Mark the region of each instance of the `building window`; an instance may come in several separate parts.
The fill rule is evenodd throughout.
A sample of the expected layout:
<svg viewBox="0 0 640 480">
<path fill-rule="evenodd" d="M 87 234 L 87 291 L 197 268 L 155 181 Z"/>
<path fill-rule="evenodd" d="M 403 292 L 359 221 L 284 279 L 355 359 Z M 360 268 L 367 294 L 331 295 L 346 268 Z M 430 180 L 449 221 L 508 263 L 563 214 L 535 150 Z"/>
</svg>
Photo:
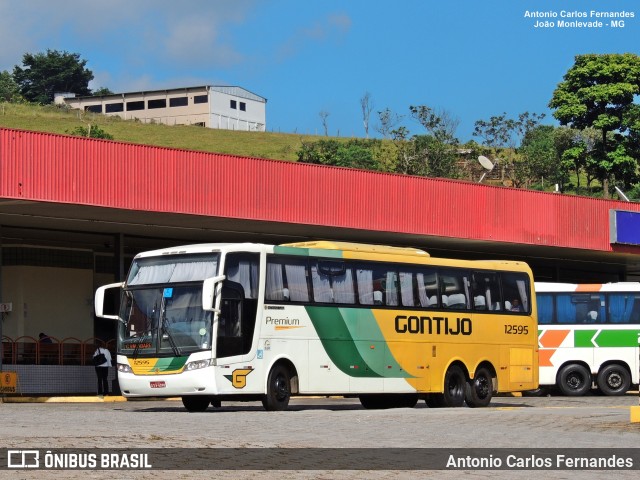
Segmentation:
<svg viewBox="0 0 640 480">
<path fill-rule="evenodd" d="M 121 102 L 117 103 L 105 104 L 105 112 L 108 113 L 122 112 L 124 109 L 124 104 Z"/>
<path fill-rule="evenodd" d="M 127 111 L 131 111 L 144 110 L 145 106 L 144 101 L 132 101 L 126 103 L 126 107 Z"/>
<path fill-rule="evenodd" d="M 184 96 L 186 97 L 178 97 L 170 98 L 169 101 L 169 106 L 172 107 L 177 107 L 188 106 L 188 97 Z"/>
<path fill-rule="evenodd" d="M 148 100 L 147 104 L 147 108 L 150 109 L 166 108 L 166 99 L 155 99 L 153 100 Z"/>
<path fill-rule="evenodd" d="M 87 106 L 85 107 L 85 111 L 95 113 L 102 113 L 102 105 L 100 104 L 98 105 L 93 105 Z"/>
<path fill-rule="evenodd" d="M 230 108 L 233 109 L 237 109 L 237 104 L 236 100 L 230 100 Z"/>
<path fill-rule="evenodd" d="M 194 96 L 194 104 L 201 104 L 208 103 L 208 95 L 198 95 Z"/>
<path fill-rule="evenodd" d="M 240 102 L 239 105 L 240 108 L 238 108 L 242 111 L 246 111 L 246 103 L 244 102 Z"/>
</svg>

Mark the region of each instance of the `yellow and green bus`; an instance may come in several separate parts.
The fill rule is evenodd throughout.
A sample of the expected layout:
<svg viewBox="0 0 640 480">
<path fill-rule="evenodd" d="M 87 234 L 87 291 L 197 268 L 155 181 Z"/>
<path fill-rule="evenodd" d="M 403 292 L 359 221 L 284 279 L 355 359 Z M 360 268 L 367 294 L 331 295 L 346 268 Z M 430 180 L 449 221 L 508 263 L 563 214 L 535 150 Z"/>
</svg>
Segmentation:
<svg viewBox="0 0 640 480">
<path fill-rule="evenodd" d="M 430 407 L 488 406 L 494 393 L 532 390 L 538 387 L 538 356 L 536 302 L 531 271 L 525 263 L 508 261 L 469 261 L 435 258 L 419 249 L 323 241 L 273 245 L 241 243 L 192 245 L 142 253 L 135 256 L 126 281 L 101 287 L 96 293 L 96 315 L 118 321 L 117 366 L 120 389 L 125 397 L 181 397 L 188 411 L 202 411 L 223 401 L 261 400 L 266 410 L 285 410 L 292 395 L 338 395 L 358 397 L 365 408 L 414 407 L 420 398 Z M 105 313 L 105 292 L 111 288 L 121 289 L 120 312 Z"/>
</svg>

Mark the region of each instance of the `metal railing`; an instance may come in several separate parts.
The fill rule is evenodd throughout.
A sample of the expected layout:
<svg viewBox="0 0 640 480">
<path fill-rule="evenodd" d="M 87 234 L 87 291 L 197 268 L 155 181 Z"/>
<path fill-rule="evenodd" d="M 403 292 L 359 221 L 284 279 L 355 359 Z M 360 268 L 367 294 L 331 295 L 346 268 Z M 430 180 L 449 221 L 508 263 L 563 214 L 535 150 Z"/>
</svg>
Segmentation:
<svg viewBox="0 0 640 480">
<path fill-rule="evenodd" d="M 44 342 L 29 336 L 23 336 L 13 339 L 7 336 L 2 336 L 2 365 L 25 365 L 93 365 L 92 359 L 95 351 L 98 347 L 107 348 L 112 354 L 112 358 L 115 358 L 115 340 L 106 341 L 94 337 L 84 340 L 73 337 L 61 339 L 50 337 L 51 342 Z"/>
</svg>

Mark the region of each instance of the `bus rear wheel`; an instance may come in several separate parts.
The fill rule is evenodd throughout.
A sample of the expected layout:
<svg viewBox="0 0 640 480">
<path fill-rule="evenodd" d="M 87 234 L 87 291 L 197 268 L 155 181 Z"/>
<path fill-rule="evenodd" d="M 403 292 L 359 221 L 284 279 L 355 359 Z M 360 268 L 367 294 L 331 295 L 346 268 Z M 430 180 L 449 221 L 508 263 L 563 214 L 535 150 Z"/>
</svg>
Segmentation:
<svg viewBox="0 0 640 480">
<path fill-rule="evenodd" d="M 570 364 L 563 367 L 558 374 L 558 386 L 563 395 L 570 396 L 581 396 L 587 393 L 591 389 L 592 381 L 591 374 L 587 368 L 579 364 Z"/>
<path fill-rule="evenodd" d="M 444 384 L 444 389 L 443 393 L 428 394 L 425 400 L 426 404 L 431 408 L 450 407 L 462 407 L 465 399 L 466 377 L 462 369 L 458 366 L 452 364 L 448 369 L 445 375 Z"/>
<path fill-rule="evenodd" d="M 597 384 L 600 391 L 606 395 L 613 396 L 624 395 L 630 387 L 631 381 L 630 375 L 626 368 L 618 364 L 611 364 L 601 369 L 598 374 L 597 379 Z"/>
<path fill-rule="evenodd" d="M 275 365 L 270 372 L 267 383 L 267 391 L 262 400 L 264 408 L 268 411 L 281 411 L 287 409 L 291 393 L 291 381 L 288 369 L 282 365 Z"/>
<path fill-rule="evenodd" d="M 475 376 L 467 383 L 465 393 L 465 400 L 468 406 L 473 408 L 478 407 L 484 407 L 488 406 L 492 398 L 493 390 L 493 383 L 492 376 L 489 370 L 483 367 L 476 370 Z"/>
<path fill-rule="evenodd" d="M 182 396 L 182 402 L 187 411 L 192 412 L 202 412 L 206 411 L 211 401 L 210 397 L 202 396 Z"/>
</svg>

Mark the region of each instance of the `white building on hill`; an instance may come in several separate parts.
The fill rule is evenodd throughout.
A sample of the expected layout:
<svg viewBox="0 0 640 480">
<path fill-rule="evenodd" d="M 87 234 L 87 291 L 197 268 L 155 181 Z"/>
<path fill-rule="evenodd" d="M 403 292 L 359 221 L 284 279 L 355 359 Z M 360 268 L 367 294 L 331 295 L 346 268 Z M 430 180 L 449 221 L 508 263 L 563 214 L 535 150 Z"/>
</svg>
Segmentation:
<svg viewBox="0 0 640 480">
<path fill-rule="evenodd" d="M 136 119 L 145 123 L 159 123 L 171 125 L 196 125 L 210 128 L 251 131 L 266 131 L 266 105 L 267 99 L 238 86 L 211 86 L 204 86 L 137 92 L 131 92 L 100 96 L 92 96 L 76 97 L 72 94 L 56 94 L 55 103 L 64 104 L 75 109 L 108 115 L 116 115 L 124 119 Z"/>
</svg>

